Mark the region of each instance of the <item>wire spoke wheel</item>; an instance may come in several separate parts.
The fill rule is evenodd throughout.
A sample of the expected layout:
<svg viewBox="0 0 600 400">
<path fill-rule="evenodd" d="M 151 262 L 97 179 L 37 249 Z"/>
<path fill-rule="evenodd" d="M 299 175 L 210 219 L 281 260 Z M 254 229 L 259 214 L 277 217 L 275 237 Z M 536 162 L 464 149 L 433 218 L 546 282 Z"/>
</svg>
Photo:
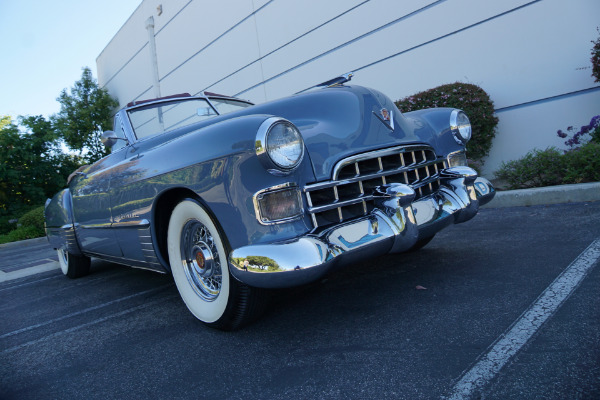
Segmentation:
<svg viewBox="0 0 600 400">
<path fill-rule="evenodd" d="M 198 201 L 187 199 L 177 204 L 172 212 L 167 231 L 167 246 L 171 271 L 178 290 L 185 304 L 196 318 L 212 327 L 225 330 L 236 329 L 253 320 L 263 312 L 268 297 L 265 292 L 236 281 L 230 276 L 226 249 L 222 234 L 213 220 L 206 210 Z"/>
<path fill-rule="evenodd" d="M 182 229 L 181 242 L 181 258 L 185 273 L 190 284 L 201 298 L 207 301 L 212 301 L 219 295 L 222 284 L 222 270 L 221 261 L 213 238 L 206 226 L 196 220 L 191 220 L 186 223 Z"/>
</svg>

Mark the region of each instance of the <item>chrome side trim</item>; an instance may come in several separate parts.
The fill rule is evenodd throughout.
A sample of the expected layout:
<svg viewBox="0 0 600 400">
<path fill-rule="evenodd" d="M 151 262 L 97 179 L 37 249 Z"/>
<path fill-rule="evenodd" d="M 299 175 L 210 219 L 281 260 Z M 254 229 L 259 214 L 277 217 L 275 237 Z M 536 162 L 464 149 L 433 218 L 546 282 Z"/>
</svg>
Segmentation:
<svg viewBox="0 0 600 400">
<path fill-rule="evenodd" d="M 113 228 L 146 228 L 150 226 L 150 222 L 146 219 L 141 219 L 143 220 L 124 221 L 120 222 L 114 222 L 112 225 Z"/>
<path fill-rule="evenodd" d="M 85 252 L 85 255 L 101 259 L 135 268 L 149 270 L 165 274 L 165 273 L 169 272 L 159 263 L 155 263 L 144 260 L 136 260 L 123 257 L 112 256 L 108 255 L 91 252 Z"/>
<path fill-rule="evenodd" d="M 69 224 L 65 224 L 60 227 L 46 227 L 46 231 L 49 243 L 53 248 L 58 249 L 66 249 L 70 253 L 76 255 L 80 255 L 82 254 L 80 250 L 75 231 L 75 227 L 79 226 L 77 224 L 73 225 Z"/>
<path fill-rule="evenodd" d="M 112 223 L 110 222 L 106 222 L 108 223 L 89 224 L 83 225 L 78 226 L 82 229 L 108 229 L 112 227 Z"/>
</svg>

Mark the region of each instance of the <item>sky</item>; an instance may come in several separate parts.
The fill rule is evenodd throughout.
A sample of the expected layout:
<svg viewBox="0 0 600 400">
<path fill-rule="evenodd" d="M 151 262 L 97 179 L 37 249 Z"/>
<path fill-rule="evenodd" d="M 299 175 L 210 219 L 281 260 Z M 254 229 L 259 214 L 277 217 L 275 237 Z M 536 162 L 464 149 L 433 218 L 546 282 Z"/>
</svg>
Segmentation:
<svg viewBox="0 0 600 400">
<path fill-rule="evenodd" d="M 91 68 L 94 78 L 97 78 L 96 59 L 102 51 L 143 0 L 0 0 L 0 36 L 1 40 L 0 61 L 0 115 L 10 115 L 15 120 L 18 115 L 43 115 L 47 118 L 61 109 L 56 99 L 64 88 L 70 89 L 81 76 L 83 67 L 87 66 Z"/>
</svg>

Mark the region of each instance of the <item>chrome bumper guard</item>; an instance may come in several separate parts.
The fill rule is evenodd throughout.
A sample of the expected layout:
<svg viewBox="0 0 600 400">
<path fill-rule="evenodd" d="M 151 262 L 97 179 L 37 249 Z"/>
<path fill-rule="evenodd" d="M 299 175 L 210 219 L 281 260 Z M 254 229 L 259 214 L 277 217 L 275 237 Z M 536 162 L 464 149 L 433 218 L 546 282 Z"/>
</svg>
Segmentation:
<svg viewBox="0 0 600 400">
<path fill-rule="evenodd" d="M 296 286 L 315 281 L 336 267 L 389 253 L 396 253 L 408 250 L 421 238 L 427 238 L 450 224 L 464 222 L 474 217 L 480 206 L 494 199 L 495 191 L 490 182 L 484 178 L 478 178 L 476 171 L 468 167 L 452 167 L 441 171 L 441 186 L 437 192 L 414 201 L 415 191 L 408 185 L 395 183 L 378 187 L 374 193 L 376 208 L 367 216 L 334 226 L 318 234 L 310 234 L 284 242 L 246 246 L 233 250 L 230 255 L 230 271 L 235 278 L 251 286 L 266 288 L 280 288 Z"/>
</svg>

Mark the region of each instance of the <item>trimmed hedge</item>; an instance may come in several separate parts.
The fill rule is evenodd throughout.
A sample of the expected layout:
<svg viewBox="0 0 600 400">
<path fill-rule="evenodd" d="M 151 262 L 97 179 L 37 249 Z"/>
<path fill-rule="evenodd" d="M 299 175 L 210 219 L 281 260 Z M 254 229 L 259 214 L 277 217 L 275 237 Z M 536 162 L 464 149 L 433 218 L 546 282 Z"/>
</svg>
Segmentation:
<svg viewBox="0 0 600 400">
<path fill-rule="evenodd" d="M 479 161 L 489 154 L 497 125 L 498 119 L 494 114 L 494 105 L 488 94 L 479 86 L 466 83 L 457 82 L 451 84 L 447 84 L 406 97 L 395 102 L 396 106 L 403 112 L 408 112 L 426 108 L 447 107 L 462 109 L 469 116 L 473 131 L 473 136 L 467 145 L 468 158 Z"/>
<path fill-rule="evenodd" d="M 35 208 L 25 214 L 19 219 L 18 223 L 22 226 L 33 227 L 43 232 L 44 230 L 44 205 L 39 207 Z"/>
<path fill-rule="evenodd" d="M 31 210 L 18 219 L 17 228 L 3 235 L 0 235 L 0 244 L 5 243 L 40 237 L 45 236 L 44 226 L 44 205 Z"/>
<path fill-rule="evenodd" d="M 34 227 L 29 226 L 27 227 L 20 227 L 15 230 L 11 231 L 7 234 L 3 235 L 0 235 L 0 244 L 18 241 L 40 237 L 41 237 L 45 234 L 43 232 L 40 234 L 39 230 Z"/>
</svg>

